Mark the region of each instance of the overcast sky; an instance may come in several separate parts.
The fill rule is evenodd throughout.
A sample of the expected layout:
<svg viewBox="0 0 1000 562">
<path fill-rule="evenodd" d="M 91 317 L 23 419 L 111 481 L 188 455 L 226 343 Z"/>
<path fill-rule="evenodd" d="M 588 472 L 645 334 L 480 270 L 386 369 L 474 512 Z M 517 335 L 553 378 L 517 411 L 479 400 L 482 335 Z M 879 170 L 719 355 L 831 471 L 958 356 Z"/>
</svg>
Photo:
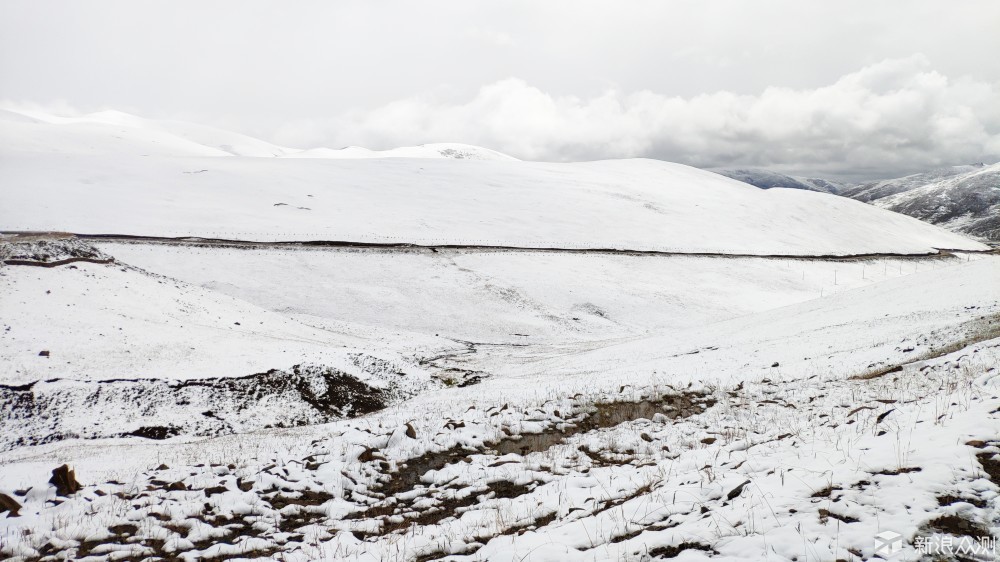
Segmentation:
<svg viewBox="0 0 1000 562">
<path fill-rule="evenodd" d="M 1000 160 L 1000 2 L 992 1 L 660 1 L 603 2 L 571 1 L 480 2 L 456 1 L 136 2 L 4 0 L 0 5 L 0 98 L 15 104 L 36 104 L 61 112 L 119 109 L 148 117 L 185 119 L 232 129 L 292 147 L 361 145 L 376 148 L 445 141 L 484 145 L 522 158 L 555 161 L 645 156 L 704 166 L 759 166 L 806 174 L 861 178 L 897 175 L 939 165 Z"/>
</svg>

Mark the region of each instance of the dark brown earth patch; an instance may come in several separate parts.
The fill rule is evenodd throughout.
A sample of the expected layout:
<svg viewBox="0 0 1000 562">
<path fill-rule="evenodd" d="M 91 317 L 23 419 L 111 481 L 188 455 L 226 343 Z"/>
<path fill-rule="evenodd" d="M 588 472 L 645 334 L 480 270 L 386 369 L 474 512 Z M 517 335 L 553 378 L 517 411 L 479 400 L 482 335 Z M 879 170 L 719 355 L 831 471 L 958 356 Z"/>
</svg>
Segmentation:
<svg viewBox="0 0 1000 562">
<path fill-rule="evenodd" d="M 950 534 L 956 536 L 965 536 L 975 538 L 986 537 L 990 536 L 989 530 L 977 523 L 968 519 L 954 515 L 944 515 L 932 520 L 928 523 L 929 527 L 937 531 Z"/>
<path fill-rule="evenodd" d="M 859 519 L 841 514 L 836 513 L 826 509 L 820 508 L 818 512 L 821 521 L 824 522 L 831 518 L 846 523 L 855 523 L 859 522 Z"/>
<path fill-rule="evenodd" d="M 542 452 L 561 443 L 573 435 L 616 426 L 622 423 L 643 419 L 652 419 L 659 414 L 673 420 L 687 417 L 704 412 L 715 403 L 714 399 L 702 393 L 686 393 L 666 396 L 657 401 L 647 400 L 632 402 L 621 401 L 595 404 L 593 411 L 589 413 L 579 422 L 560 430 L 516 436 L 495 443 L 490 446 L 500 456 L 513 453 L 523 456 L 535 452 Z"/>
<path fill-rule="evenodd" d="M 698 550 L 706 552 L 715 552 L 710 546 L 704 544 L 692 542 L 684 542 L 677 545 L 658 547 L 648 551 L 648 555 L 653 558 L 657 558 L 661 559 L 668 558 L 675 558 L 685 551 L 690 550 Z"/>
<path fill-rule="evenodd" d="M 870 473 L 876 475 L 882 475 L 891 476 L 910 473 L 921 472 L 923 468 L 917 467 L 902 467 L 904 468 L 892 469 L 888 469 Z"/>
<path fill-rule="evenodd" d="M 132 436 L 155 440 L 162 440 L 179 435 L 180 431 L 176 427 L 162 426 L 143 426 L 138 429 L 125 434 L 127 436 Z"/>
<path fill-rule="evenodd" d="M 998 455 L 991 453 L 980 453 L 976 455 L 977 459 L 992 482 L 1000 487 L 1000 459 L 997 459 Z"/>
<path fill-rule="evenodd" d="M 983 499 L 964 496 L 947 495 L 937 496 L 938 505 L 942 507 L 957 504 L 955 503 L 967 503 L 979 508 L 985 508 L 989 504 Z"/>
</svg>

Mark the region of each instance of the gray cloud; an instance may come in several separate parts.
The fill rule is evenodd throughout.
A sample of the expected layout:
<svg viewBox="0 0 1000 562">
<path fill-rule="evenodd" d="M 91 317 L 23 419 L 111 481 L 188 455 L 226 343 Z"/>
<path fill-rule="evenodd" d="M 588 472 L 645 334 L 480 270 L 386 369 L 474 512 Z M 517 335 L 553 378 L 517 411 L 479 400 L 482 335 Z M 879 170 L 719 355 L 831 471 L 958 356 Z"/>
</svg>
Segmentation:
<svg viewBox="0 0 1000 562">
<path fill-rule="evenodd" d="M 807 89 L 770 87 L 755 96 L 721 92 L 688 97 L 668 96 L 648 91 L 629 93 L 612 90 L 590 98 L 551 95 L 518 79 L 505 79 L 483 87 L 470 99 L 458 102 L 442 101 L 431 95 L 404 98 L 371 110 L 353 112 L 325 122 L 309 121 L 288 124 L 275 133 L 278 140 L 290 144 L 358 144 L 378 148 L 426 142 L 457 141 L 483 145 L 526 159 L 558 161 L 626 157 L 652 157 L 702 166 L 770 166 L 792 172 L 863 177 L 889 175 L 956 163 L 1000 159 L 1000 84 L 948 77 L 932 69 L 926 57 L 917 55 L 901 59 L 885 60 L 839 78 L 830 85 Z"/>
</svg>

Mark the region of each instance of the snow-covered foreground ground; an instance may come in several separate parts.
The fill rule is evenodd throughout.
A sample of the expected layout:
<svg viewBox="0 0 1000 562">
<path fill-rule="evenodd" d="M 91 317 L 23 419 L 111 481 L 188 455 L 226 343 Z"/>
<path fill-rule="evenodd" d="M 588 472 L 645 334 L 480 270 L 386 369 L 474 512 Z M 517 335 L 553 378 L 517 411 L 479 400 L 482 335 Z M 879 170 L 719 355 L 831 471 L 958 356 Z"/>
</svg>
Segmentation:
<svg viewBox="0 0 1000 562">
<path fill-rule="evenodd" d="M 455 252 L 393 254 L 320 250 L 258 250 L 107 244 L 100 247 L 115 263 L 78 262 L 51 268 L 3 266 L 6 352 L 53 363 L 68 354 L 72 369 L 45 369 L 43 377 L 75 372 L 97 381 L 118 367 L 144 378 L 233 377 L 263 365 L 291 367 L 274 349 L 286 349 L 384 386 L 398 369 L 416 383 L 401 397 L 366 415 L 293 428 L 222 431 L 220 437 L 70 439 L 0 452 L 0 491 L 20 503 L 20 517 L 0 519 L 3 554 L 16 557 L 339 560 L 631 560 L 635 559 L 854 560 L 876 557 L 880 532 L 898 533 L 903 540 L 892 560 L 918 559 L 921 542 L 957 544 L 997 532 L 1000 416 L 1000 260 L 992 256 L 854 261 L 568 255 Z M 69 497 L 56 497 L 48 472 L 70 462 L 85 487 Z M 605 311 L 607 325 L 562 322 L 580 298 Z M 173 325 L 196 326 L 188 355 L 159 357 L 156 346 L 187 333 Z M 483 374 L 478 384 L 450 387 L 431 376 L 450 370 Z M 112 316 L 128 339 L 115 346 L 90 333 L 112 323 Z M 351 361 L 364 353 L 397 366 L 374 374 Z M 206 349 L 247 337 L 230 364 Z M 130 348 L 153 359 L 148 370 L 115 355 Z M 182 408 L 150 415 L 178 416 L 181 429 L 199 428 Z M 465 310 L 479 307 L 493 317 L 521 320 L 475 322 Z M 30 353 L 38 341 L 57 341 L 47 359 Z M 339 294 L 367 278 L 368 298 Z M 506 332 L 532 326 L 528 346 Z M 97 417 L 116 425 L 124 416 L 99 408 Z M 389 303 L 381 312 L 351 300 L 378 300 Z M 238 411 L 221 409 L 217 416 L 245 424 Z M 22 384 L 30 378 L 16 368 L 3 375 Z M 837 268 L 838 284 L 821 280 Z M 294 400 L 270 403 L 294 410 Z M 470 333 L 483 340 L 455 342 Z"/>
</svg>

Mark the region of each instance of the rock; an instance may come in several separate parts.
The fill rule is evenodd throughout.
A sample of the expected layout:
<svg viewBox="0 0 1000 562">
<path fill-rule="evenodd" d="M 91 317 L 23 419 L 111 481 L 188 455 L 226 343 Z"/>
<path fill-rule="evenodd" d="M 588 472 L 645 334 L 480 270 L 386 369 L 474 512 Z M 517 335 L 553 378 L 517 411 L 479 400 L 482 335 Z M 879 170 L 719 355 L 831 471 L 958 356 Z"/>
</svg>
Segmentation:
<svg viewBox="0 0 1000 562">
<path fill-rule="evenodd" d="M 965 445 L 977 448 L 985 448 L 987 445 L 987 443 L 981 440 L 971 440 L 965 443 L 967 444 Z"/>
<path fill-rule="evenodd" d="M 166 489 L 169 491 L 187 491 L 187 486 L 183 482 L 179 481 L 167 485 Z"/>
<path fill-rule="evenodd" d="M 50 355 L 50 351 L 48 350 L 43 350 L 38 353 L 38 356 L 43 357 L 49 357 Z"/>
<path fill-rule="evenodd" d="M 770 366 L 773 368 L 779 367 L 779 362 L 775 362 Z"/>
<path fill-rule="evenodd" d="M 8 495 L 0 493 L 0 513 L 6 512 L 8 517 L 19 517 L 19 511 L 22 506 L 18 502 Z"/>
<path fill-rule="evenodd" d="M 71 469 L 68 465 L 65 464 L 52 471 L 52 476 L 48 482 L 55 486 L 57 495 L 66 497 L 78 492 L 82 487 L 75 477 L 75 471 Z"/>
</svg>

